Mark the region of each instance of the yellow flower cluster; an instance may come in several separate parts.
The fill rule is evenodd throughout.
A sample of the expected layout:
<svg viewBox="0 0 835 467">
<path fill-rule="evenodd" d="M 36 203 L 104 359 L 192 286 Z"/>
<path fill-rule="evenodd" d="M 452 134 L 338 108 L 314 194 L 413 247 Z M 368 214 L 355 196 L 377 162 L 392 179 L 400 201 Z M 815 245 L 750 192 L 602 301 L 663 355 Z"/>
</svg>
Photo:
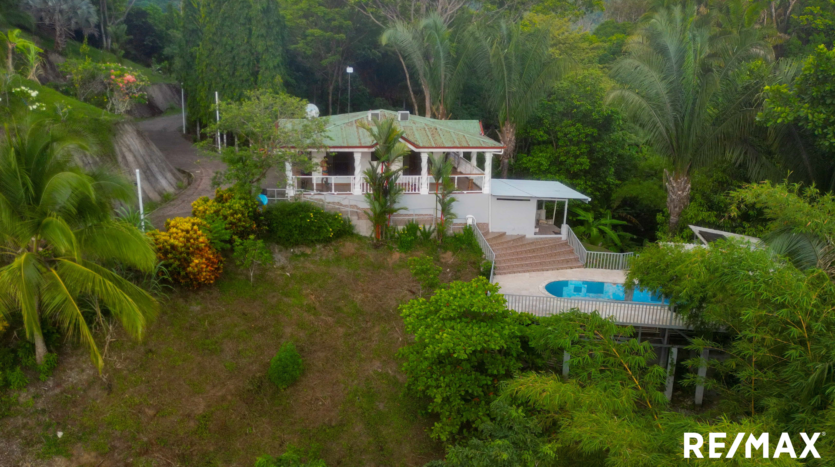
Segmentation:
<svg viewBox="0 0 835 467">
<path fill-rule="evenodd" d="M 147 233 L 155 243 L 158 258 L 166 263 L 172 279 L 187 286 L 196 287 L 205 284 L 211 284 L 219 277 L 222 271 L 222 257 L 211 245 L 206 235 L 201 229 L 209 227 L 202 219 L 190 218 L 176 218 L 167 220 L 165 225 L 166 231 L 152 231 Z"/>
<path fill-rule="evenodd" d="M 197 218 L 204 219 L 211 215 L 215 215 L 223 219 L 226 224 L 226 228 L 239 237 L 245 237 L 255 233 L 257 228 L 254 218 L 258 206 L 256 201 L 220 188 L 215 191 L 215 198 L 201 197 L 192 203 L 192 215 Z"/>
</svg>

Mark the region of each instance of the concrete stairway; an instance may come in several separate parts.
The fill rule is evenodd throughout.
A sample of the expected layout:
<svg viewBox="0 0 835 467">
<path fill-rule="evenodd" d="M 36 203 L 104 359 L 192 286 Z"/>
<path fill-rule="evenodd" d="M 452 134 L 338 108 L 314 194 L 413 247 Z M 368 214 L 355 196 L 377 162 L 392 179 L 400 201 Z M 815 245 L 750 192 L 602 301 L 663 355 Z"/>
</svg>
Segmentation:
<svg viewBox="0 0 835 467">
<path fill-rule="evenodd" d="M 497 256 L 495 274 L 500 275 L 555 270 L 579 268 L 583 267 L 573 250 L 566 241 L 558 238 L 531 238 L 520 235 L 508 235 L 503 232 L 491 232 L 485 234 L 485 238 Z"/>
</svg>

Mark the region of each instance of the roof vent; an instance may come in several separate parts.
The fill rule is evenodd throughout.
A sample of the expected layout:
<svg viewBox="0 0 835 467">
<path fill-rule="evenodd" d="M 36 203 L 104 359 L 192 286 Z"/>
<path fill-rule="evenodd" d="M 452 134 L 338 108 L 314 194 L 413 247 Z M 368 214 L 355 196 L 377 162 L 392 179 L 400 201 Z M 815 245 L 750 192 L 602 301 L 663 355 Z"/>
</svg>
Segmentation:
<svg viewBox="0 0 835 467">
<path fill-rule="evenodd" d="M 369 112 L 369 120 L 372 121 L 378 121 L 382 119 L 381 116 L 381 112 L 379 111 L 371 111 L 373 112 Z"/>
<path fill-rule="evenodd" d="M 398 114 L 398 121 L 408 121 L 410 116 L 410 112 L 408 111 L 399 111 Z"/>
</svg>

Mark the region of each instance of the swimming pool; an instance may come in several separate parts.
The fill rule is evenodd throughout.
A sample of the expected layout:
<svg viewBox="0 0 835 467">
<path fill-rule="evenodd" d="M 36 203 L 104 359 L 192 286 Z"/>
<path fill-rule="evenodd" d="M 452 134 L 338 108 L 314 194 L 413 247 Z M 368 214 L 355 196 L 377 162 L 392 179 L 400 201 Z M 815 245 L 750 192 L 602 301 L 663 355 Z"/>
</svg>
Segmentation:
<svg viewBox="0 0 835 467">
<path fill-rule="evenodd" d="M 548 293 L 557 297 L 570 298 L 577 298 L 598 299 L 636 302 L 656 304 L 668 304 L 669 301 L 645 289 L 637 288 L 627 293 L 623 284 L 609 283 L 590 281 L 568 280 L 563 281 L 556 281 L 546 284 L 545 288 Z"/>
</svg>

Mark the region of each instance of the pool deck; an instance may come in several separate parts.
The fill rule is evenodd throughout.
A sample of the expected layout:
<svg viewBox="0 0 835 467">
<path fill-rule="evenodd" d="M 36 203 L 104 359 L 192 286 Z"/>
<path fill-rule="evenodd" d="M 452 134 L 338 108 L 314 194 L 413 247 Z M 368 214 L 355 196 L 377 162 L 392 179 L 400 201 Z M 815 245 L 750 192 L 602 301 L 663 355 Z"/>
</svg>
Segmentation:
<svg viewBox="0 0 835 467">
<path fill-rule="evenodd" d="M 570 280 L 592 281 L 624 284 L 626 277 L 625 271 L 615 270 L 578 268 L 572 269 L 503 275 L 494 276 L 494 280 L 501 288 L 501 293 L 507 294 L 541 296 L 552 296 L 544 290 L 546 284 L 553 281 Z"/>
</svg>

